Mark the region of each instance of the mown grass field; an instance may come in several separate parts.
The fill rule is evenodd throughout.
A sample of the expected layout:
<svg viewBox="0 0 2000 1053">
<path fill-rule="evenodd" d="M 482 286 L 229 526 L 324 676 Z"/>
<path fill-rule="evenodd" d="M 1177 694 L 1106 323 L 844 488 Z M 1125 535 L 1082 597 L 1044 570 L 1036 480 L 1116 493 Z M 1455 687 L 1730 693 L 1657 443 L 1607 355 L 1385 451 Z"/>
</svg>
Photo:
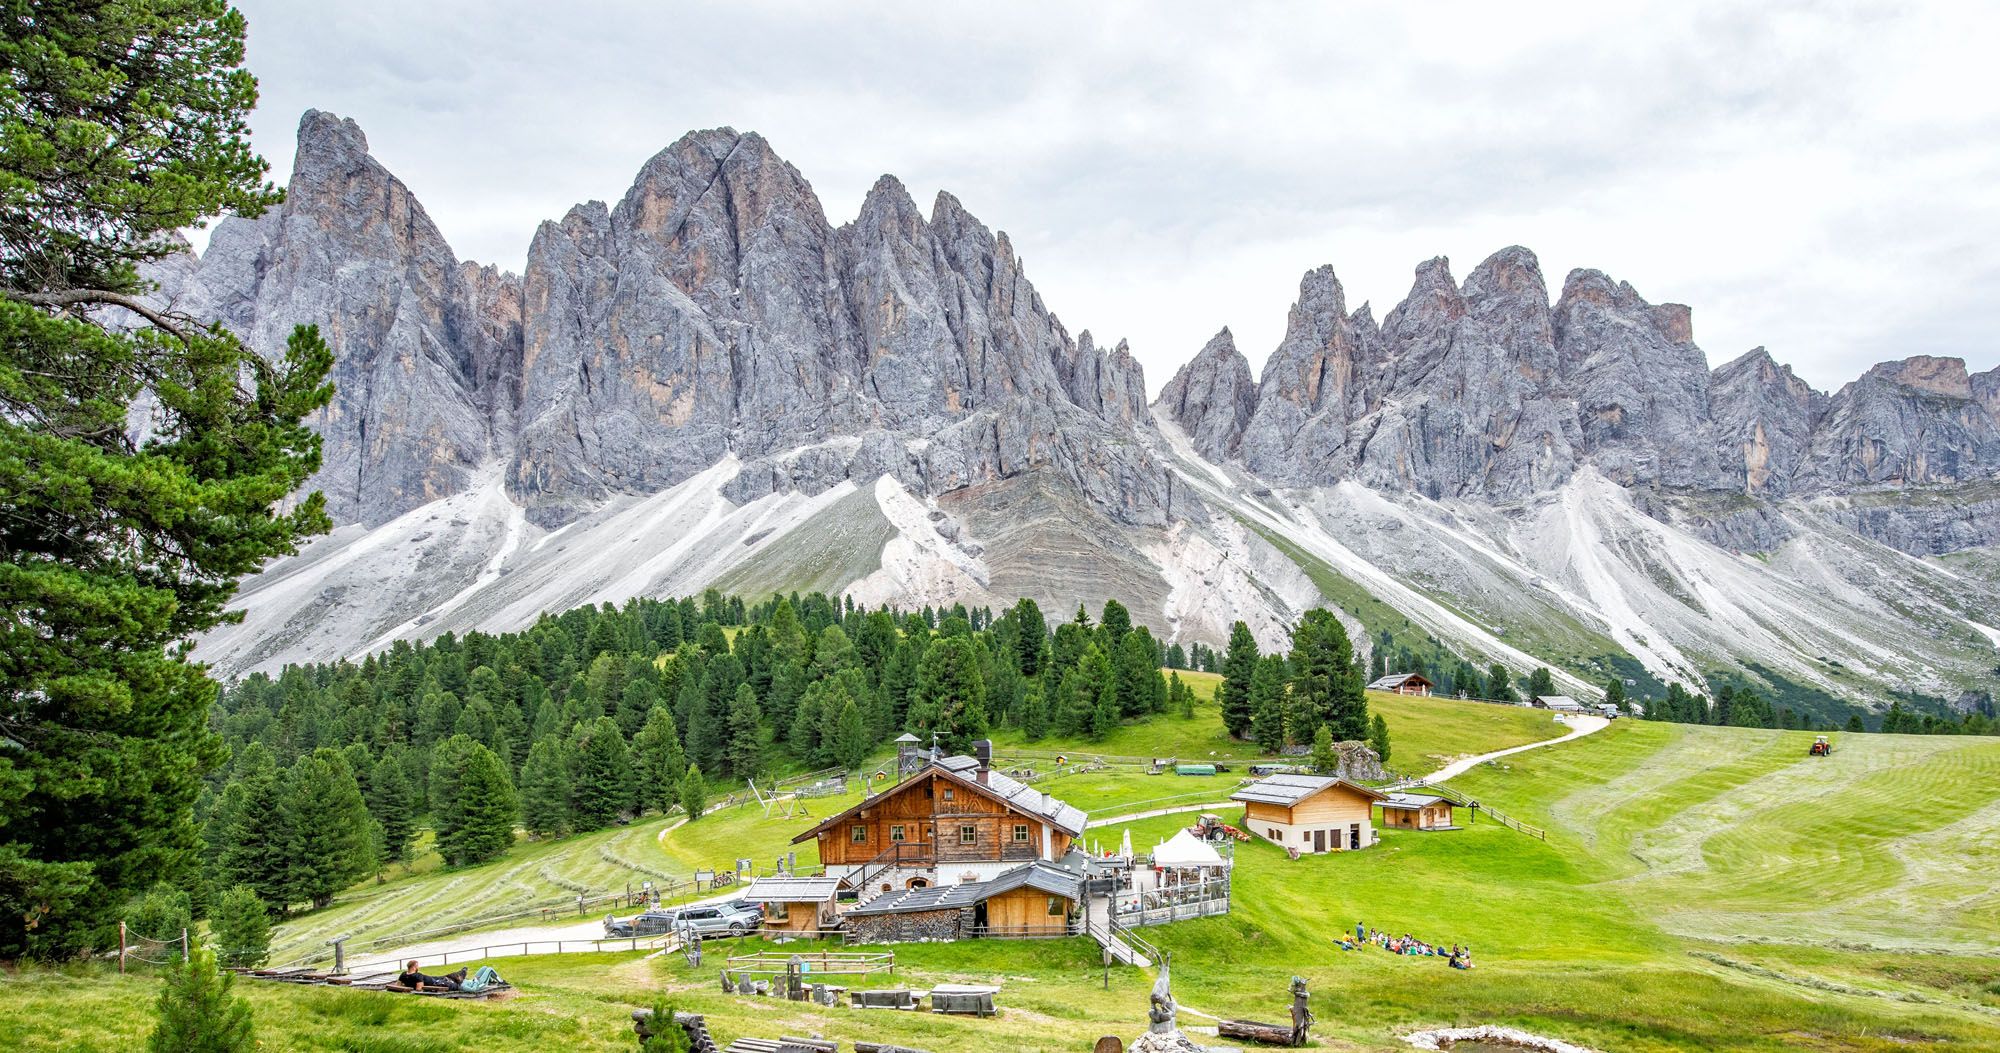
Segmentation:
<svg viewBox="0 0 2000 1053">
<path fill-rule="evenodd" d="M 1146 930 L 1145 936 L 1173 954 L 1176 995 L 1192 1012 L 1279 1020 L 1293 973 L 1313 984 L 1317 1048 L 1389 1050 L 1417 1026 L 1505 1022 L 1606 1050 L 2000 1050 L 2000 917 L 1992 878 L 2000 800 L 2000 739 L 1840 736 L 1833 758 L 1808 760 L 1805 734 L 1618 722 L 1600 734 L 1480 766 L 1453 785 L 1550 831 L 1546 843 L 1487 822 L 1449 833 L 1385 832 L 1378 848 L 1293 862 L 1262 841 L 1240 846 L 1232 914 Z M 1114 967 L 1107 992 L 1094 943 L 1067 941 L 896 946 L 899 985 L 974 980 L 1000 983 L 1003 1015 L 986 1021 L 817 1008 L 721 995 L 714 979 L 722 957 L 754 948 L 711 943 L 704 967 L 691 970 L 679 956 L 577 955 L 500 961 L 523 993 L 506 1003 L 436 1005 L 388 995 L 248 985 L 268 1050 L 630 1049 L 628 1012 L 664 991 L 710 1018 L 721 1039 L 801 1033 L 895 1041 L 941 1053 L 1082 1051 L 1100 1034 L 1131 1036 L 1143 1027 L 1147 973 Z M 0 982 L 0 1049 L 128 1048 L 145 1032 L 152 981 L 94 976 L 86 983 L 36 973 Z M 620 837 L 618 853 L 672 871 L 743 856 L 770 861 L 809 820 L 767 820 L 751 805 L 661 833 L 661 822 L 515 851 L 497 870 L 593 858 L 598 840 Z M 1442 737 L 1398 736 L 1408 751 L 1439 758 L 1513 745 L 1529 732 L 1556 732 L 1498 707 L 1409 700 L 1403 718 Z M 1110 815 L 1200 780 L 1101 772 L 1052 782 L 1051 790 Z M 1332 944 L 1356 923 L 1475 948 L 1475 971 Z M 1091 830 L 1107 844 L 1130 828 L 1135 845 L 1151 845 L 1191 818 L 1182 814 Z M 409 879 L 436 894 L 486 869 Z M 818 817 L 844 801 L 813 801 Z"/>
</svg>

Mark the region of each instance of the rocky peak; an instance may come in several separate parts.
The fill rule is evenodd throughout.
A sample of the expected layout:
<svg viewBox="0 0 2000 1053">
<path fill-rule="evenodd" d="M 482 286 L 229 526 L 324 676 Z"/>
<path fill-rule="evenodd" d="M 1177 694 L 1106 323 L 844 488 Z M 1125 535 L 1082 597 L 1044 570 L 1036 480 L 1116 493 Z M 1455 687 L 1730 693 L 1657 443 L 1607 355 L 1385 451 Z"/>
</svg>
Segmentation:
<svg viewBox="0 0 2000 1053">
<path fill-rule="evenodd" d="M 1721 450 L 1721 469 L 1748 494 L 1782 496 L 1790 490 L 1793 479 L 1810 448 L 1813 430 L 1826 409 L 1827 397 L 1796 377 L 1790 367 L 1778 364 L 1762 346 L 1714 370 L 1711 376 L 1711 412 Z"/>
<path fill-rule="evenodd" d="M 2000 366 L 1982 373 L 1972 375 L 1969 379 L 1969 385 L 1974 398 L 1978 400 L 1992 418 L 2000 422 Z"/>
<path fill-rule="evenodd" d="M 1961 359 L 1920 356 L 1876 365 L 1835 395 L 1817 431 L 1802 474 L 1818 485 L 1929 484 L 1993 477 L 2000 469 L 2000 425 L 1981 402 Z"/>
<path fill-rule="evenodd" d="M 1555 344 L 1560 367 L 1577 405 L 1585 452 L 1607 477 L 1623 484 L 1697 489 L 1720 488 L 1728 482 L 1718 460 L 1710 403 L 1710 375 L 1705 357 L 1692 340 L 1691 316 L 1685 306 L 1648 304 L 1631 286 L 1593 270 L 1572 270 L 1554 310 Z"/>
<path fill-rule="evenodd" d="M 1366 409 L 1370 380 L 1378 374 L 1384 360 L 1382 335 L 1365 314 L 1359 318 L 1347 315 L 1343 288 L 1331 266 L 1322 266 L 1303 275 L 1297 300 L 1289 312 L 1285 336 L 1264 365 L 1251 421 L 1239 442 L 1244 460 L 1252 469 L 1276 481 L 1294 484 L 1336 481 L 1345 476 L 1353 460 L 1347 436 L 1348 424 Z"/>
<path fill-rule="evenodd" d="M 1479 264 L 1466 279 L 1462 293 L 1470 313 L 1492 333 L 1506 351 L 1511 364 L 1528 379 L 1540 383 L 1554 381 L 1560 369 L 1554 351 L 1553 319 L 1548 292 L 1536 256 L 1524 247 L 1512 246 L 1498 251 Z"/>
<path fill-rule="evenodd" d="M 1164 386 L 1152 409 L 1172 421 L 1186 433 L 1195 449 L 1205 457 L 1219 461 L 1233 457 L 1240 447 L 1243 432 L 1255 414 L 1258 394 L 1247 360 L 1237 348 L 1230 330 L 1225 326 Z"/>
<path fill-rule="evenodd" d="M 1947 398 L 1968 399 L 1973 397 L 1971 382 L 1963 359 L 1954 357 L 1915 356 L 1903 360 L 1878 364 L 1864 374 L 1864 380 L 1876 380 Z"/>
</svg>

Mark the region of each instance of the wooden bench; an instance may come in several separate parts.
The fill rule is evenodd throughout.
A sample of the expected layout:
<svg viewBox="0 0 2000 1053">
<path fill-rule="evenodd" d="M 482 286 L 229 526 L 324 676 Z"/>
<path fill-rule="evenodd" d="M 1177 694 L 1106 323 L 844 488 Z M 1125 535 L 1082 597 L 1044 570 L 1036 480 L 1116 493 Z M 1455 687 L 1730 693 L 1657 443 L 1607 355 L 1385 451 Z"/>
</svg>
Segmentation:
<svg viewBox="0 0 2000 1053">
<path fill-rule="evenodd" d="M 850 1001 L 854 1008 L 881 1008 L 901 1010 L 917 1010 L 920 1006 L 920 995 L 907 989 L 883 989 L 881 990 L 855 990 L 850 993 Z"/>
<path fill-rule="evenodd" d="M 931 993 L 932 1012 L 941 1014 L 989 1016 L 996 1014 L 992 993 L 988 992 L 935 992 Z"/>
</svg>

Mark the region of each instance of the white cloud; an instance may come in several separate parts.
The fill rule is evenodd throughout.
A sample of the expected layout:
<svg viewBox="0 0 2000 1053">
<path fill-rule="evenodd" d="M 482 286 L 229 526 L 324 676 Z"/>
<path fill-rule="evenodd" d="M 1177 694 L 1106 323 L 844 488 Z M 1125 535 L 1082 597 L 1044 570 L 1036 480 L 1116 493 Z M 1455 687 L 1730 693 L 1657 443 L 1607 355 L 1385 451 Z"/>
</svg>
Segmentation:
<svg viewBox="0 0 2000 1053">
<path fill-rule="evenodd" d="M 1415 263 L 1443 253 L 1461 276 L 1489 252 L 1512 242 L 1535 248 L 1555 289 L 1571 266 L 1598 267 L 1649 296 L 1693 304 L 1698 337 L 1717 364 L 1761 343 L 1820 387 L 1835 387 L 1877 360 L 1919 353 L 1964 355 L 1975 369 L 2000 364 L 1999 303 L 2000 112 L 1986 67 L 2000 40 L 2000 18 L 1982 8 L 1796 4 L 1171 4 L 1013 5 L 572 3 L 559 15 L 551 5 L 243 0 L 265 101 L 253 121 L 256 143 L 283 174 L 298 113 L 315 106 L 359 120 L 376 155 L 410 184 L 461 255 L 519 269 L 535 225 L 588 198 L 616 200 L 644 160 L 690 127 L 757 129 L 814 183 L 833 222 L 848 220 L 879 173 L 895 172 L 921 201 L 947 187 L 990 225 L 1010 232 L 1038 287 L 1071 329 L 1130 339 L 1155 388 L 1224 323 L 1255 364 L 1277 343 L 1301 272 L 1331 261 L 1355 304 L 1372 299 L 1379 317 L 1405 293 Z"/>
</svg>

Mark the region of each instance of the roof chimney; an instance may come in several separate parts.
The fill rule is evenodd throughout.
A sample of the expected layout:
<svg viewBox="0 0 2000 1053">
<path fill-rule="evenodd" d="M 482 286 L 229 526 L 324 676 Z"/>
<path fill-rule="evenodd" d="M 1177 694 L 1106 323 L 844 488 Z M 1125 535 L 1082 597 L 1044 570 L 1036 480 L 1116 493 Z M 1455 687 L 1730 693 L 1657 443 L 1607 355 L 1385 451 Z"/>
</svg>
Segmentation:
<svg viewBox="0 0 2000 1053">
<path fill-rule="evenodd" d="M 975 740 L 973 745 L 975 758 L 977 762 L 976 778 L 979 783 L 986 784 L 992 760 L 992 743 L 990 739 Z"/>
</svg>

